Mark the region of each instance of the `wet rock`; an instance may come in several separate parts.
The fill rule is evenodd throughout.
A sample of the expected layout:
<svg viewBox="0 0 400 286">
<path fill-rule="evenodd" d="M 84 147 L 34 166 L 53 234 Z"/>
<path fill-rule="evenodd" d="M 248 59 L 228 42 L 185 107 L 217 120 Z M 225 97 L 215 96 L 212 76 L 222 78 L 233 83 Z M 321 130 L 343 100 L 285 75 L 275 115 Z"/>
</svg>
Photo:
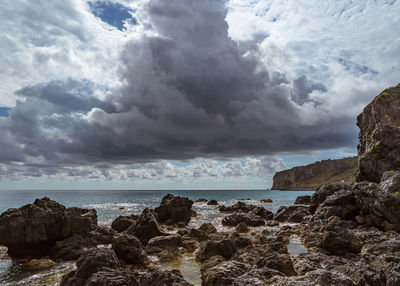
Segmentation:
<svg viewBox="0 0 400 286">
<path fill-rule="evenodd" d="M 298 196 L 295 201 L 294 204 L 303 204 L 307 205 L 310 204 L 311 198 L 311 196 L 309 195 L 305 195 L 301 196 Z"/>
<path fill-rule="evenodd" d="M 228 239 L 225 239 L 217 241 L 209 240 L 201 243 L 200 246 L 199 250 L 196 255 L 196 260 L 202 262 L 212 257 L 213 256 L 219 255 L 227 259 L 231 258 L 235 251 L 236 250 L 234 245 L 232 241 Z"/>
<path fill-rule="evenodd" d="M 232 241 L 236 250 L 247 247 L 252 245 L 252 240 L 249 238 L 240 236 L 240 234 L 236 232 L 233 232 L 230 236 L 230 238 Z"/>
<path fill-rule="evenodd" d="M 237 212 L 248 213 L 259 216 L 263 218 L 268 220 L 273 218 L 273 214 L 272 212 L 267 210 L 263 207 L 258 206 L 254 205 L 249 205 L 243 202 L 240 202 L 240 201 L 235 204 L 231 206 L 223 206 L 223 205 L 219 207 L 220 212 L 227 213 L 233 213 Z"/>
<path fill-rule="evenodd" d="M 284 276 L 275 276 L 266 282 L 266 285 L 277 286 L 285 285 L 286 286 L 296 286 L 300 285 L 315 286 L 356 286 L 356 284 L 348 277 L 340 273 L 332 272 L 322 269 L 317 269 L 319 270 L 312 271 L 302 276 L 282 277 Z"/>
<path fill-rule="evenodd" d="M 203 262 L 200 271 L 201 269 L 201 273 L 205 272 L 206 270 L 215 266 L 225 261 L 225 260 L 222 256 L 218 255 L 214 256 L 213 256 Z"/>
<path fill-rule="evenodd" d="M 199 203 L 207 203 L 208 201 L 208 200 L 204 198 L 199 198 L 201 199 L 198 199 L 194 202 Z"/>
<path fill-rule="evenodd" d="M 193 204 L 193 201 L 186 198 L 180 197 L 176 197 L 171 194 L 166 194 L 168 195 L 164 196 L 160 205 L 160 206 L 155 209 L 155 212 L 158 216 L 158 221 L 165 224 L 169 225 L 173 225 L 178 223 L 182 223 L 187 225 L 190 220 L 192 216 L 193 212 L 191 208 Z"/>
<path fill-rule="evenodd" d="M 269 199 L 263 199 L 259 200 L 260 202 L 265 203 L 272 203 L 273 201 L 274 200 L 267 198 Z"/>
<path fill-rule="evenodd" d="M 133 215 L 129 216 L 120 216 L 118 217 L 112 222 L 111 227 L 112 228 L 118 232 L 122 232 L 129 228 L 131 225 L 135 224 L 138 218 L 138 216 L 136 215 Z"/>
<path fill-rule="evenodd" d="M 22 266 L 25 271 L 38 271 L 46 269 L 53 267 L 56 263 L 53 260 L 46 258 L 42 259 L 32 259 L 22 265 L 24 266 Z"/>
<path fill-rule="evenodd" d="M 145 266 L 149 264 L 149 260 L 146 254 L 143 249 L 143 247 L 139 239 L 131 235 L 124 233 L 116 235 L 112 244 L 112 248 L 113 248 L 118 258 L 122 259 L 125 263 Z"/>
<path fill-rule="evenodd" d="M 373 100 L 369 105 L 365 107 L 363 111 L 357 118 L 357 124 L 360 129 L 358 147 L 357 145 L 358 153 L 359 166 L 356 176 L 356 181 L 368 181 L 378 183 L 385 171 L 396 170 L 400 170 L 400 117 L 399 113 L 400 107 L 400 85 L 386 89 Z"/>
<path fill-rule="evenodd" d="M 208 237 L 209 237 L 207 233 L 199 229 L 196 229 L 192 228 L 190 229 L 189 230 L 189 234 L 188 232 L 189 237 L 196 240 L 200 242 L 208 239 Z"/>
<path fill-rule="evenodd" d="M 279 221 L 273 220 L 268 220 L 270 221 L 266 221 L 266 225 L 271 227 L 278 226 L 279 226 Z"/>
<path fill-rule="evenodd" d="M 215 200 L 212 200 L 208 201 L 207 205 L 218 205 L 218 202 Z"/>
<path fill-rule="evenodd" d="M 310 214 L 309 212 L 309 208 L 307 206 L 301 205 L 293 205 L 288 207 L 284 206 L 280 207 L 277 212 L 274 216 L 274 220 L 281 222 L 287 222 L 298 223 L 304 220 L 304 218 Z"/>
<path fill-rule="evenodd" d="M 235 226 L 239 224 L 240 223 L 245 223 L 250 226 L 261 226 L 265 225 L 265 220 L 261 217 L 257 215 L 250 213 L 235 213 L 225 217 L 222 221 L 222 224 L 226 226 Z"/>
<path fill-rule="evenodd" d="M 206 223 L 202 224 L 199 228 L 199 230 L 200 230 L 206 233 L 207 234 L 211 234 L 217 232 L 217 229 L 210 223 Z"/>
<path fill-rule="evenodd" d="M 249 230 L 247 224 L 244 222 L 242 222 L 238 224 L 235 227 L 235 231 L 239 233 L 247 233 Z"/>
<path fill-rule="evenodd" d="M 191 253 L 195 251 L 196 250 L 198 246 L 198 242 L 189 238 L 188 236 L 183 236 L 182 239 L 182 246 L 186 251 Z"/>
<path fill-rule="evenodd" d="M 227 261 L 220 263 L 213 267 L 209 268 L 203 272 L 202 277 L 202 286 L 228 285 L 232 285 L 235 279 L 243 274 L 247 272 L 251 269 L 251 266 L 247 264 L 235 261 Z"/>
<path fill-rule="evenodd" d="M 179 270 L 164 271 L 156 269 L 152 272 L 148 273 L 142 273 L 136 276 L 136 284 L 132 284 L 135 286 L 190 286 L 194 286 L 183 279 L 182 275 Z"/>
<path fill-rule="evenodd" d="M 148 244 L 146 247 L 146 252 L 149 254 L 159 254 L 163 252 L 164 252 L 164 254 L 172 255 L 173 257 L 177 257 L 178 253 L 178 248 L 183 245 L 182 244 L 182 237 L 178 234 L 173 234 L 175 235 L 163 236 L 155 237 L 149 240 Z M 166 252 L 164 251 L 168 251 L 168 253 Z"/>
<path fill-rule="evenodd" d="M 142 243 L 146 245 L 151 238 L 158 236 L 167 235 L 163 233 L 159 226 L 156 213 L 148 208 L 146 208 L 138 218 L 137 222 L 126 230 L 127 233 L 132 235 L 138 238 Z"/>
<path fill-rule="evenodd" d="M 0 216 L 0 244 L 8 247 L 8 252 L 11 257 L 42 257 L 47 255 L 56 242 L 64 239 L 70 237 L 75 234 L 85 234 L 91 231 L 97 224 L 97 215 L 95 209 L 68 208 L 48 198 L 36 199 L 33 204 L 29 204 L 17 209 L 9 209 Z"/>
</svg>

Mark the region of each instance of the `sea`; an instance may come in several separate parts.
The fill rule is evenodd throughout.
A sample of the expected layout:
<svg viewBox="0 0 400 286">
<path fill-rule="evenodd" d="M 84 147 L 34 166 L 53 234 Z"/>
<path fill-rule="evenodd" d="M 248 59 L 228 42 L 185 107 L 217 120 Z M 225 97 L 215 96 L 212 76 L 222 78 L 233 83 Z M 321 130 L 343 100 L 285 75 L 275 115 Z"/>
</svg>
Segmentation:
<svg viewBox="0 0 400 286">
<path fill-rule="evenodd" d="M 73 206 L 87 208 L 93 208 L 97 210 L 99 224 L 110 225 L 114 219 L 121 215 L 140 214 L 145 207 L 154 208 L 158 206 L 165 195 L 170 193 L 176 196 L 186 197 L 195 201 L 201 198 L 217 200 L 219 204 L 232 205 L 239 201 L 243 201 L 248 204 L 260 205 L 271 211 L 276 212 L 280 206 L 287 206 L 293 204 L 298 195 L 312 195 L 313 191 L 239 190 L 105 190 L 55 190 L 51 191 L 25 190 L 0 190 L 0 214 L 10 208 L 16 208 L 31 203 L 37 198 L 48 197 L 68 207 Z M 13 261 L 6 256 L 4 248 L 0 247 L 0 286 L 25 285 L 59 285 L 63 274 L 70 272 L 75 266 L 73 262 L 59 263 L 47 270 L 35 271 L 27 271 L 20 262 Z M 195 260 L 193 254 L 185 254 L 180 260 L 169 262 L 159 262 L 155 257 L 151 259 L 155 266 L 164 269 L 180 269 L 185 279 L 195 285 L 201 285 L 200 265 Z M 205 203 L 194 202 L 193 209 L 199 214 L 189 222 L 189 227 L 197 227 L 206 222 L 212 223 L 220 231 L 232 231 L 232 228 L 222 227 L 221 222 L 225 214 L 221 214 L 215 206 L 210 206 Z M 296 254 L 306 251 L 297 238 L 293 238 L 289 246 L 289 252 Z M 272 199 L 272 203 L 261 203 L 260 199 Z"/>
</svg>

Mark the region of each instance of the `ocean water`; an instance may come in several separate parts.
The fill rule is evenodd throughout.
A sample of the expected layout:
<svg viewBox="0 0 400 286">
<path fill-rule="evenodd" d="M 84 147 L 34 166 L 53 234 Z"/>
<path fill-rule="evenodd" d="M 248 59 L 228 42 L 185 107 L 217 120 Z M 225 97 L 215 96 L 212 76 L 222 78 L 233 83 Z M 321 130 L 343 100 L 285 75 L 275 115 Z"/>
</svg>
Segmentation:
<svg viewBox="0 0 400 286">
<path fill-rule="evenodd" d="M 140 214 L 145 207 L 155 208 L 160 204 L 162 197 L 169 193 L 178 196 L 188 197 L 194 201 L 201 198 L 218 200 L 219 204 L 231 205 L 242 199 L 247 204 L 261 205 L 275 213 L 280 206 L 292 205 L 297 196 L 304 195 L 311 195 L 313 191 L 282 191 L 260 190 L 197 190 L 175 191 L 156 190 L 152 191 L 146 190 L 72 190 L 36 191 L 28 190 L 14 191 L 0 190 L 0 214 L 9 209 L 31 203 L 37 198 L 48 197 L 68 207 L 73 206 L 89 208 L 96 208 L 98 215 L 98 220 L 100 224 L 110 225 L 113 220 L 120 215 Z M 0 252 L 0 285 L 12 286 L 17 285 L 58 285 L 63 274 L 72 269 L 74 263 L 65 263 L 59 264 L 48 270 L 33 272 L 24 272 L 20 264 L 3 257 Z M 199 214 L 190 220 L 189 227 L 199 227 L 202 223 L 210 222 L 220 231 L 232 231 L 232 228 L 222 227 L 221 222 L 225 214 L 221 214 L 215 206 L 210 206 L 205 203 L 195 203 L 192 208 Z M 182 259 L 168 263 L 155 262 L 161 269 L 180 269 L 186 280 L 196 285 L 200 285 L 200 267 L 191 254 L 185 254 Z M 300 242 L 295 239 L 288 246 L 292 253 L 305 251 Z M 258 200 L 267 198 L 272 199 L 273 203 L 262 203 Z"/>
</svg>

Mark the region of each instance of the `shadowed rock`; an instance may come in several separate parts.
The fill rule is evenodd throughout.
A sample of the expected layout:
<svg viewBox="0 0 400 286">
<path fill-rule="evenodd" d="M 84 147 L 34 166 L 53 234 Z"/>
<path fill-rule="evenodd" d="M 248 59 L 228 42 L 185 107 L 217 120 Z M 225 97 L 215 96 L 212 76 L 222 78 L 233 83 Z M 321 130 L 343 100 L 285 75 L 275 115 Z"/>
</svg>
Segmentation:
<svg viewBox="0 0 400 286">
<path fill-rule="evenodd" d="M 160 206 L 155 209 L 155 213 L 157 213 L 159 222 L 169 225 L 172 225 L 180 223 L 187 225 L 191 218 L 193 214 L 193 212 L 191 208 L 193 204 L 193 201 L 186 198 L 180 197 L 176 197 L 171 194 L 166 194 L 168 195 L 164 196 L 160 205 Z"/>
</svg>

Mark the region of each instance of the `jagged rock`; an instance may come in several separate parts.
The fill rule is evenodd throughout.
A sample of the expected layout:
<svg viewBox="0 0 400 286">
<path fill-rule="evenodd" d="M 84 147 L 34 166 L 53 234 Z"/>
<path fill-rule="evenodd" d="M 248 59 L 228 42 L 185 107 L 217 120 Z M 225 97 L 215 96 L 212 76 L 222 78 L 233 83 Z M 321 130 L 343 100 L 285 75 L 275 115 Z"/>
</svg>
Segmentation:
<svg viewBox="0 0 400 286">
<path fill-rule="evenodd" d="M 235 226 L 239 224 L 240 223 L 245 223 L 250 226 L 261 226 L 265 225 L 265 220 L 261 217 L 252 213 L 235 213 L 225 217 L 222 221 L 222 224 L 226 226 Z"/>
<path fill-rule="evenodd" d="M 220 263 L 213 267 L 209 268 L 203 272 L 202 277 L 202 286 L 228 285 L 232 285 L 235 279 L 243 274 L 247 272 L 251 269 L 251 266 L 247 264 L 235 261 L 227 261 Z"/>
<path fill-rule="evenodd" d="M 306 205 L 310 204 L 311 198 L 311 196 L 309 195 L 305 195 L 301 196 L 298 196 L 295 201 L 294 204 L 306 204 Z"/>
<path fill-rule="evenodd" d="M 207 205 L 218 205 L 218 201 L 214 200 L 209 200 L 211 201 L 208 201 Z"/>
<path fill-rule="evenodd" d="M 325 219 L 334 216 L 341 217 L 339 218 L 350 220 L 354 219 L 357 214 L 359 210 L 355 203 L 355 199 L 353 190 L 339 190 L 332 194 L 327 197 L 318 207 L 315 212 L 315 216 L 319 218 Z"/>
<path fill-rule="evenodd" d="M 310 200 L 310 214 L 314 214 L 319 205 L 324 202 L 327 197 L 333 194 L 338 191 L 343 190 L 352 190 L 352 184 L 346 183 L 334 183 L 330 184 L 327 184 L 320 186 L 312 196 Z"/>
<path fill-rule="evenodd" d="M 179 270 L 164 271 L 160 270 L 154 270 L 153 272 L 147 273 L 141 273 L 140 275 L 136 275 L 137 284 L 134 284 L 134 286 L 193 286 L 193 285 L 184 280 Z"/>
<path fill-rule="evenodd" d="M 269 199 L 263 199 L 259 200 L 260 202 L 265 203 L 272 203 L 273 201 L 274 200 L 267 198 Z"/>
<path fill-rule="evenodd" d="M 180 197 L 176 197 L 171 194 L 166 194 L 168 195 L 164 196 L 160 205 L 160 206 L 155 209 L 155 213 L 157 213 L 159 222 L 169 225 L 173 225 L 178 223 L 182 223 L 187 225 L 190 220 L 192 216 L 193 212 L 191 208 L 193 204 L 193 201 L 186 198 Z"/>
<path fill-rule="evenodd" d="M 118 232 L 122 232 L 129 228 L 131 225 L 135 224 L 139 216 L 135 215 L 130 215 L 132 216 L 120 216 L 118 217 L 112 222 L 111 227 L 112 228 Z"/>
<path fill-rule="evenodd" d="M 207 233 L 199 229 L 190 228 L 188 233 L 189 237 L 196 240 L 200 242 L 208 239 L 208 237 L 209 237 Z"/>
<path fill-rule="evenodd" d="M 163 236 L 155 237 L 149 240 L 148 244 L 146 247 L 146 252 L 150 254 L 158 254 L 164 251 L 169 251 L 177 254 L 174 256 L 177 256 L 178 249 L 182 244 L 182 239 L 181 235 L 177 234 L 173 234 L 175 235 Z"/>
<path fill-rule="evenodd" d="M 208 201 L 208 200 L 204 198 L 199 198 L 201 199 L 198 199 L 194 202 L 199 203 L 207 203 Z"/>
<path fill-rule="evenodd" d="M 243 202 L 240 202 L 240 201 L 235 204 L 231 206 L 227 206 L 229 207 L 223 205 L 219 207 L 220 212 L 228 213 L 241 212 L 246 213 L 250 213 L 261 217 L 268 220 L 273 218 L 273 214 L 271 211 L 267 210 L 263 207 L 258 206 L 254 205 L 249 205 Z"/>
<path fill-rule="evenodd" d="M 377 184 L 371 183 L 364 182 L 355 184 L 354 189 L 355 200 L 361 216 L 364 218 L 365 224 L 376 227 L 383 230 L 394 230 L 400 232 L 400 195 L 390 192 L 382 190 Z M 396 187 L 400 189 L 400 184 L 398 185 L 393 185 L 388 189 L 396 189 Z M 390 181 L 390 178 L 386 179 Z"/>
<path fill-rule="evenodd" d="M 236 250 L 244 248 L 252 245 L 252 242 L 250 238 L 240 236 L 240 234 L 236 232 L 233 232 L 230 236 L 230 238 L 233 243 Z"/>
<path fill-rule="evenodd" d="M 135 264 L 144 266 L 149 264 L 149 260 L 146 254 L 143 249 L 143 247 L 139 239 L 131 235 L 124 233 L 116 235 L 112 243 L 112 247 L 114 250 L 118 258 L 122 259 L 125 263 L 130 264 Z"/>
<path fill-rule="evenodd" d="M 201 273 L 205 272 L 206 270 L 215 266 L 225 261 L 225 260 L 222 256 L 218 255 L 216 255 L 209 258 L 202 263 L 201 269 Z"/>
<path fill-rule="evenodd" d="M 231 258 L 232 256 L 235 252 L 235 247 L 232 241 L 228 239 L 225 239 L 217 241 L 209 240 L 201 243 L 200 246 L 199 250 L 196 255 L 196 260 L 202 262 L 212 257 L 213 256 L 219 255 L 227 259 Z"/>
<path fill-rule="evenodd" d="M 370 104 L 366 106 L 361 114 L 357 118 L 357 124 L 360 129 L 358 147 L 358 170 L 356 176 L 356 181 L 368 181 L 378 183 L 385 171 L 396 170 L 400 169 L 400 85 L 386 89 L 376 97 Z"/>
<path fill-rule="evenodd" d="M 151 238 L 158 236 L 167 235 L 162 232 L 158 223 L 156 213 L 152 210 L 148 208 L 145 208 L 142 213 L 138 218 L 136 224 L 130 226 L 126 231 L 127 233 L 132 235 L 138 238 L 142 243 L 146 245 Z"/>
<path fill-rule="evenodd" d="M 199 228 L 199 230 L 200 230 L 206 233 L 207 234 L 211 234 L 217 232 L 217 229 L 210 223 L 206 223 L 202 224 Z"/>
<path fill-rule="evenodd" d="M 280 207 L 274 217 L 274 220 L 281 222 L 286 222 L 298 223 L 304 220 L 304 217 L 308 216 L 310 214 L 309 209 L 307 206 L 301 205 L 293 205 L 288 207 L 284 206 Z"/>
<path fill-rule="evenodd" d="M 42 257 L 48 255 L 50 251 L 57 241 L 70 237 L 75 234 L 85 234 L 91 231 L 97 224 L 97 215 L 95 209 L 68 208 L 48 198 L 36 199 L 33 204 L 29 204 L 17 209 L 9 209 L 0 216 L 0 245 L 4 245 L 8 247 L 8 252 L 11 257 Z"/>
<path fill-rule="evenodd" d="M 247 233 L 249 229 L 248 228 L 247 224 L 245 222 L 241 222 L 235 226 L 235 231 L 239 232 L 240 233 Z"/>
</svg>

